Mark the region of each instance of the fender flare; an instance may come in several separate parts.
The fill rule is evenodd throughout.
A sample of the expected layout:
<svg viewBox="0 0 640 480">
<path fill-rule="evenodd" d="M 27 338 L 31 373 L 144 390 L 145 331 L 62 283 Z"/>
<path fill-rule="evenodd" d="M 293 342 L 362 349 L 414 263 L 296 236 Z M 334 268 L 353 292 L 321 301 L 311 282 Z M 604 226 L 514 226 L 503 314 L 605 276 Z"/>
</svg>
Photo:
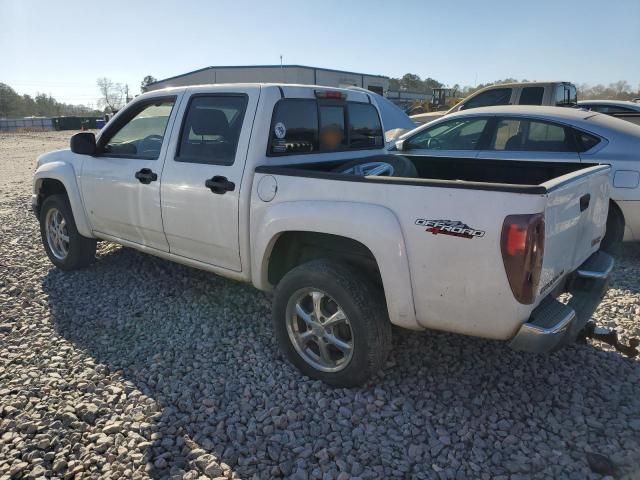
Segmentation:
<svg viewBox="0 0 640 480">
<path fill-rule="evenodd" d="M 379 267 L 386 299 L 389 317 L 392 323 L 410 329 L 423 329 L 416 321 L 410 271 L 404 239 L 400 224 L 394 213 L 385 207 L 363 203 L 331 201 L 301 201 L 299 202 L 283 202 L 266 208 L 256 216 L 251 228 L 252 260 L 252 282 L 258 289 L 269 290 L 273 288 L 268 279 L 269 263 L 272 251 L 278 238 L 285 232 L 298 231 L 313 232 L 337 235 L 357 241 L 367 247 L 373 255 Z"/>
<path fill-rule="evenodd" d="M 61 182 L 65 188 L 72 211 L 78 232 L 85 237 L 94 238 L 82 201 L 73 166 L 68 163 L 60 161 L 54 161 L 42 165 L 35 171 L 33 182 L 33 193 L 36 199 L 39 194 L 43 181 L 47 179 L 52 179 Z"/>
</svg>

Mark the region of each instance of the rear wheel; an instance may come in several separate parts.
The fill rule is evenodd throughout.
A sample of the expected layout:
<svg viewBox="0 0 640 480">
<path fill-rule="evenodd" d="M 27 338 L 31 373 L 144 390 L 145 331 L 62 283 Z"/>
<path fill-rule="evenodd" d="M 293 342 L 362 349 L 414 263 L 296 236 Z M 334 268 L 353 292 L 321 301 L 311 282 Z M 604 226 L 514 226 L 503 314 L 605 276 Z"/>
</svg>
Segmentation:
<svg viewBox="0 0 640 480">
<path fill-rule="evenodd" d="M 88 266 L 95 259 L 96 245 L 96 240 L 82 236 L 77 230 L 68 198 L 62 194 L 48 196 L 43 202 L 40 213 L 40 228 L 43 245 L 49 258 L 54 265 L 63 270 L 74 270 Z"/>
<path fill-rule="evenodd" d="M 617 205 L 611 203 L 609 208 L 606 227 L 606 232 L 601 244 L 601 248 L 605 251 L 614 255 L 620 253 L 622 246 L 622 242 L 624 234 L 624 219 L 622 213 Z"/>
<path fill-rule="evenodd" d="M 351 387 L 363 384 L 383 366 L 391 344 L 391 325 L 387 317 L 385 304 L 380 290 L 348 266 L 330 260 L 314 260 L 295 268 L 286 274 L 279 284 L 274 295 L 273 318 L 275 333 L 281 348 L 291 363 L 306 375 L 334 386 Z"/>
</svg>

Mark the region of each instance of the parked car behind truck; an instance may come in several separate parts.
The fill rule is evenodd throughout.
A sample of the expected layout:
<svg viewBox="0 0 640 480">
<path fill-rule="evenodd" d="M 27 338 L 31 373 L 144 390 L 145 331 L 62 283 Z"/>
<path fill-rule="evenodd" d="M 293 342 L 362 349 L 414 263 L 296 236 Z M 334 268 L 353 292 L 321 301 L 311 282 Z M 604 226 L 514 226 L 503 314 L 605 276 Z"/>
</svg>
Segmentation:
<svg viewBox="0 0 640 480">
<path fill-rule="evenodd" d="M 535 106 L 497 106 L 475 109 L 456 113 L 416 129 L 401 137 L 402 153 L 442 158 L 466 159 L 476 164 L 479 169 L 484 168 L 485 160 L 570 162 L 593 164 L 611 164 L 611 200 L 608 217 L 607 234 L 602 244 L 605 248 L 615 251 L 621 241 L 640 240 L 640 126 L 593 111 Z"/>
<path fill-rule="evenodd" d="M 640 125 L 640 103 L 633 101 L 609 100 L 588 100 L 578 102 L 578 107 L 601 113 L 625 120 L 635 124 Z"/>
<path fill-rule="evenodd" d="M 250 283 L 262 290 L 273 292 L 273 331 L 289 360 L 307 375 L 334 385 L 351 386 L 363 383 L 382 366 L 391 344 L 391 324 L 414 330 L 430 328 L 507 341 L 515 348 L 545 353 L 576 337 L 600 299 L 613 263 L 599 248 L 606 224 L 609 167 L 547 162 L 522 163 L 510 176 L 500 169 L 485 169 L 482 176 L 465 162 L 394 155 L 384 149 L 384 127 L 368 93 L 302 85 L 214 85 L 161 90 L 138 96 L 95 137 L 87 132 L 74 135 L 69 149 L 40 156 L 34 178 L 33 207 L 40 221 L 43 246 L 53 264 L 64 270 L 80 269 L 93 261 L 97 239 L 108 240 L 170 260 Z M 572 291 L 573 299 L 567 306 L 555 299 L 561 291 Z"/>
<path fill-rule="evenodd" d="M 430 112 L 411 116 L 412 120 L 418 124 L 425 124 L 455 112 L 488 106 L 512 105 L 573 106 L 577 105 L 577 89 L 571 82 L 518 82 L 516 83 L 495 84 L 478 90 L 447 111 Z"/>
</svg>

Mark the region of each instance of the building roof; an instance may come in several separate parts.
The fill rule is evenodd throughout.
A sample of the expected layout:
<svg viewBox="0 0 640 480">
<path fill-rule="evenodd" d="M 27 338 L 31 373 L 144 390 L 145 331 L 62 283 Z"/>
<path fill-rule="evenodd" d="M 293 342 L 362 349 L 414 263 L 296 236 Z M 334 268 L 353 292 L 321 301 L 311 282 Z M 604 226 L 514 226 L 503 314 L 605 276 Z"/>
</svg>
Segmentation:
<svg viewBox="0 0 640 480">
<path fill-rule="evenodd" d="M 355 75 L 364 75 L 370 77 L 375 77 L 388 79 L 389 77 L 381 75 L 377 75 L 364 73 L 324 68 L 293 64 L 289 64 L 285 65 L 248 65 L 226 66 L 210 66 L 202 68 L 156 81 L 147 85 L 149 86 L 187 76 L 196 73 L 212 69 L 231 69 L 262 68 L 299 68 L 332 72 Z"/>
</svg>

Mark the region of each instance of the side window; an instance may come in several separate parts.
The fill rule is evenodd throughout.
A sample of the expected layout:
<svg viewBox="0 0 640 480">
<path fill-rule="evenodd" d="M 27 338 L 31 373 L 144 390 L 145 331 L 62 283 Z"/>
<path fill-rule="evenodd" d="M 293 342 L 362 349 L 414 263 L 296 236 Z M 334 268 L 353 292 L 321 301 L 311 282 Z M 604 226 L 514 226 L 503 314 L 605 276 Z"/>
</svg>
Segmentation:
<svg viewBox="0 0 640 480">
<path fill-rule="evenodd" d="M 520 150 L 522 142 L 522 125 L 523 121 L 518 119 L 502 119 L 497 124 L 491 141 L 489 145 L 489 150 L 508 150 L 506 151 Z"/>
<path fill-rule="evenodd" d="M 213 96 L 195 96 L 191 98 L 184 118 L 180 135 L 180 141 L 176 155 L 175 160 L 180 162 L 201 163 L 221 165 L 231 165 L 234 161 L 247 103 L 247 97 L 243 95 L 217 95 Z"/>
<path fill-rule="evenodd" d="M 630 108 L 629 108 L 616 105 L 612 105 L 607 107 L 605 111 L 610 114 L 621 113 L 637 113 L 639 112 Z"/>
<path fill-rule="evenodd" d="M 157 159 L 160 153 L 167 124 L 176 100 L 172 99 L 159 101 L 155 103 L 146 103 L 132 110 L 130 119 L 128 120 L 108 138 L 100 141 L 102 154 L 110 156 L 146 159 Z"/>
<path fill-rule="evenodd" d="M 374 105 L 358 103 L 348 103 L 349 132 L 350 138 L 351 148 L 356 149 L 361 148 L 382 147 L 383 143 L 383 134 L 381 122 L 377 111 Z"/>
<path fill-rule="evenodd" d="M 487 118 L 472 118 L 470 119 L 456 119 L 443 122 L 422 131 L 404 142 L 405 149 L 458 150 L 476 150 L 481 136 L 488 122 Z"/>
<path fill-rule="evenodd" d="M 486 91 L 479 94 L 467 101 L 460 109 L 465 109 L 476 108 L 485 106 L 504 105 L 509 104 L 512 92 L 512 88 L 498 88 Z"/>
<path fill-rule="evenodd" d="M 590 150 L 601 142 L 600 138 L 582 131 L 576 131 L 576 136 L 578 147 L 578 152 L 582 153 Z"/>
<path fill-rule="evenodd" d="M 564 152 L 572 151 L 571 143 L 567 135 L 567 129 L 562 126 L 546 122 L 524 119 L 510 118 L 500 120 L 497 125 L 492 140 L 489 145 L 489 150 L 518 151 L 531 151 Z"/>
<path fill-rule="evenodd" d="M 270 152 L 274 154 L 293 153 L 306 153 L 318 151 L 318 119 L 317 102 L 313 100 L 302 100 L 292 99 L 278 102 L 275 108 L 272 125 Z"/>
<path fill-rule="evenodd" d="M 542 105 L 543 98 L 544 92 L 544 87 L 526 87 L 522 89 L 519 101 L 519 104 L 524 105 Z"/>
</svg>

